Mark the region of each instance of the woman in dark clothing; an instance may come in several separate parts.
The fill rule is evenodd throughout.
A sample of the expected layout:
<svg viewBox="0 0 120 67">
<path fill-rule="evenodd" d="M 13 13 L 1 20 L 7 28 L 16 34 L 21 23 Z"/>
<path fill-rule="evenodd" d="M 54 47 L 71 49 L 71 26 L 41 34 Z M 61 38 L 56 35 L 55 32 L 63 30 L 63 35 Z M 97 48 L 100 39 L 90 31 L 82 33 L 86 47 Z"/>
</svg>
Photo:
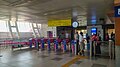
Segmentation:
<svg viewBox="0 0 120 67">
<path fill-rule="evenodd" d="M 89 43 L 90 38 L 87 33 L 86 35 L 87 45 L 87 49 L 89 52 L 90 48 L 90 41 Z"/>
<path fill-rule="evenodd" d="M 101 39 L 101 38 L 98 34 L 98 36 L 96 36 L 98 43 L 97 41 L 96 50 L 96 55 L 100 55 L 101 53 L 101 47 L 100 49 L 101 41 L 100 43 Z"/>
<path fill-rule="evenodd" d="M 106 33 L 105 40 L 105 41 L 109 41 L 109 37 L 108 33 Z"/>
</svg>

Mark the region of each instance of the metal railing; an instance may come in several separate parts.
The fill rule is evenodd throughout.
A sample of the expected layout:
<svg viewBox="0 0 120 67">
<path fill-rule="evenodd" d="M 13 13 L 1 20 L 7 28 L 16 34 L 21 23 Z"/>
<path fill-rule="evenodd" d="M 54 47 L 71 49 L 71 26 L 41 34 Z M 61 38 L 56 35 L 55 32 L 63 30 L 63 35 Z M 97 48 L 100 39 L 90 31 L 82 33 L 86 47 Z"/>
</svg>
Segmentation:
<svg viewBox="0 0 120 67">
<path fill-rule="evenodd" d="M 116 58 L 115 57 L 115 46 L 114 41 L 110 40 L 108 41 L 90 41 L 90 57 L 97 55 L 96 54 L 96 44 L 97 46 L 99 42 L 100 43 L 101 55 L 103 55 L 102 52 L 105 51 L 106 53 L 105 54 L 107 55 L 112 59 Z"/>
</svg>

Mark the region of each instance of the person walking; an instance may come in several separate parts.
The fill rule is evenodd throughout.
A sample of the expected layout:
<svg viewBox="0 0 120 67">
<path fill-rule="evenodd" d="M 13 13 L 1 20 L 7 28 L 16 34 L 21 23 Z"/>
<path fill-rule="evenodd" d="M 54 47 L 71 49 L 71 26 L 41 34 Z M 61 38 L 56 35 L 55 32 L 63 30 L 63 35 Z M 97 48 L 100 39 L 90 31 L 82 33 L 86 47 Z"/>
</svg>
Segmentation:
<svg viewBox="0 0 120 67">
<path fill-rule="evenodd" d="M 79 37 L 79 45 L 80 51 L 79 49 L 79 54 L 84 56 L 84 52 L 85 46 L 83 36 L 83 32 L 80 32 Z"/>
</svg>

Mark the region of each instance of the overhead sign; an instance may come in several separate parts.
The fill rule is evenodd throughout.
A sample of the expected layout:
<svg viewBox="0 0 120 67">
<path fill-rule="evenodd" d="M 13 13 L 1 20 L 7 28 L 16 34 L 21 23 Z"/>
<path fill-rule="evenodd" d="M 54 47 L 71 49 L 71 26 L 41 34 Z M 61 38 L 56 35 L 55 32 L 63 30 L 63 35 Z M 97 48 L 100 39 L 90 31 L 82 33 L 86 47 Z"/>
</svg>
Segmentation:
<svg viewBox="0 0 120 67">
<path fill-rule="evenodd" d="M 71 19 L 67 20 L 48 20 L 48 25 L 49 27 L 60 26 L 71 26 Z"/>
<path fill-rule="evenodd" d="M 115 17 L 120 17 L 120 6 L 115 6 L 114 11 L 115 9 Z"/>
</svg>

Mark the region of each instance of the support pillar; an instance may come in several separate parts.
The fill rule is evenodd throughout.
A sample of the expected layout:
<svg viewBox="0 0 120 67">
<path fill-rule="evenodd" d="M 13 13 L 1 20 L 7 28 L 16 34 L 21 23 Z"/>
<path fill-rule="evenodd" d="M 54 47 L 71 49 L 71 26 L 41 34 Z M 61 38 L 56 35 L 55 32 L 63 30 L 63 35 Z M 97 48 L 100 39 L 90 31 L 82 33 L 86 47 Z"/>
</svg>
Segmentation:
<svg viewBox="0 0 120 67">
<path fill-rule="evenodd" d="M 38 24 L 37 23 L 32 23 L 32 27 L 35 39 L 36 37 L 40 37 L 40 32 L 38 26 Z M 36 26 L 33 25 L 35 24 Z M 37 30 L 37 34 L 36 32 Z"/>
<path fill-rule="evenodd" d="M 116 61 L 116 67 L 120 67 L 120 18 L 115 18 L 115 49 Z"/>
<path fill-rule="evenodd" d="M 18 19 L 18 15 L 16 13 L 16 17 L 12 17 L 12 16 L 13 15 L 9 16 L 8 24 L 10 33 L 11 33 L 11 37 L 14 38 L 15 38 L 13 34 L 12 28 L 15 28 L 16 29 L 17 37 L 19 40 L 20 36 L 17 24 Z M 15 18 L 14 22 L 12 19 L 12 18 Z M 13 26 L 12 24 L 13 23 Z"/>
<path fill-rule="evenodd" d="M 73 22 L 77 22 L 78 11 L 77 8 L 73 8 L 72 11 L 72 17 L 71 22 L 73 25 Z M 74 40 L 74 36 L 76 32 L 75 31 L 76 28 L 72 27 L 71 36 L 71 40 Z M 79 45 L 78 41 L 76 41 L 76 44 L 75 47 L 76 45 L 75 50 L 75 55 L 78 55 L 78 49 L 79 49 L 78 45 Z"/>
</svg>

